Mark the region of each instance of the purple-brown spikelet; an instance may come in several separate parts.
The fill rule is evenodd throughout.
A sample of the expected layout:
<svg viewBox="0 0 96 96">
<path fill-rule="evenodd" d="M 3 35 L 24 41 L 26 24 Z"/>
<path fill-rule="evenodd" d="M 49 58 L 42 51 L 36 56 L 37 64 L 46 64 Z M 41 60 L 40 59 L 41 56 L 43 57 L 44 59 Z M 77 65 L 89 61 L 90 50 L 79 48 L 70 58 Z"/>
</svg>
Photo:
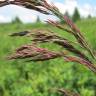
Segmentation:
<svg viewBox="0 0 96 96">
<path fill-rule="evenodd" d="M 93 64 L 82 58 L 78 57 L 69 56 L 65 56 L 64 59 L 65 61 L 70 62 L 76 62 L 82 64 L 83 64 L 87 67 L 92 71 L 95 73 L 96 73 L 96 66 Z"/>
<path fill-rule="evenodd" d="M 74 34 L 72 30 L 71 30 L 66 27 L 63 27 L 65 26 L 60 24 L 60 23 L 50 20 L 47 21 L 47 22 L 52 25 L 60 29 L 62 29 L 62 30 L 72 34 Z"/>
<path fill-rule="evenodd" d="M 42 61 L 52 59 L 59 57 L 59 58 L 63 55 L 60 53 L 53 52 L 43 48 L 39 48 L 33 45 L 33 44 L 31 45 L 25 45 L 21 47 L 16 50 L 15 54 L 12 55 L 7 58 L 10 59 L 24 59 L 29 58 L 33 61 Z"/>
<path fill-rule="evenodd" d="M 24 36 L 30 33 L 29 31 L 22 31 L 24 32 L 19 32 L 13 33 L 9 36 L 15 37 L 13 36 Z"/>
<path fill-rule="evenodd" d="M 66 16 L 64 16 L 64 20 L 65 20 L 67 25 L 71 28 L 74 33 L 73 35 L 74 35 L 78 42 L 79 44 L 80 42 L 80 45 L 88 51 L 95 60 L 94 52 L 93 54 L 93 52 L 89 45 L 86 41 L 84 37 L 81 33 L 80 31 L 72 21 Z"/>
<path fill-rule="evenodd" d="M 63 47 L 69 51 L 73 53 L 79 57 L 84 58 L 84 59 L 90 61 L 88 62 L 93 63 L 87 58 L 89 57 L 85 56 L 85 54 L 78 50 L 72 45 L 70 44 L 71 43 L 66 40 L 61 40 L 63 41 L 57 40 L 53 42 Z"/>
<path fill-rule="evenodd" d="M 74 32 L 79 32 L 80 34 L 80 31 L 72 21 L 73 20 L 71 20 L 66 16 L 64 16 L 64 19 L 68 26 L 70 26 L 72 30 L 76 31 Z"/>
</svg>

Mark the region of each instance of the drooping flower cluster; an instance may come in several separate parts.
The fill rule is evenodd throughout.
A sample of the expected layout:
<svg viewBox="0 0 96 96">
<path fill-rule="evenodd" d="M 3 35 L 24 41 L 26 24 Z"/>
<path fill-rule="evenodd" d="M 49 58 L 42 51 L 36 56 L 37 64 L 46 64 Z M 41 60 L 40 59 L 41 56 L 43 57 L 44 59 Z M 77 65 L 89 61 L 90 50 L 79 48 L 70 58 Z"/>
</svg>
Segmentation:
<svg viewBox="0 0 96 96">
<path fill-rule="evenodd" d="M 49 14 L 49 12 L 47 12 L 47 11 L 43 6 L 44 0 L 7 0 L 3 1 L 0 1 L 0 7 L 7 5 L 12 4 L 24 7 L 30 9 L 32 9 L 40 12 L 44 14 Z M 42 7 L 42 8 L 41 9 L 41 7 Z"/>
<path fill-rule="evenodd" d="M 86 50 L 87 52 L 88 53 L 89 53 L 92 58 L 91 61 L 89 57 L 80 50 L 77 49 L 73 44 L 73 42 L 71 42 L 67 39 L 63 38 L 62 37 L 57 35 L 52 32 L 41 30 L 42 31 L 38 30 L 40 31 L 37 30 L 36 32 L 26 31 L 18 33 L 15 33 L 10 36 L 23 36 L 28 35 L 26 36 L 31 36 L 33 37 L 32 41 L 36 43 L 45 42 L 52 42 L 59 45 L 60 46 L 64 47 L 65 49 L 63 50 L 66 50 L 75 55 L 75 58 L 74 56 L 70 57 L 69 53 L 66 57 L 65 53 L 63 56 L 65 56 L 67 59 L 68 60 L 72 62 L 77 62 L 81 63 L 85 65 L 90 69 L 95 72 L 96 72 L 96 67 L 93 63 L 94 59 L 95 61 L 95 56 L 93 51 L 91 47 L 89 45 L 85 38 L 81 32 L 73 22 L 66 16 L 64 16 L 54 4 L 50 4 L 46 1 L 48 0 L 6 0 L 4 1 L 0 1 L 0 7 L 11 4 L 16 4 L 14 5 L 22 6 L 26 8 L 35 10 L 40 12 L 44 14 L 50 14 L 55 16 L 61 20 L 63 20 L 64 21 L 66 26 L 63 25 L 57 22 L 51 21 L 53 20 L 50 20 L 46 21 L 50 24 L 55 26 L 56 27 L 57 27 L 65 32 L 65 31 L 69 33 L 74 36 L 77 41 L 77 43 L 78 43 L 80 47 L 81 45 L 82 50 Z M 58 58 L 57 53 L 53 52 L 55 55 L 55 56 L 48 51 L 46 51 L 50 53 L 47 53 L 40 54 L 40 52 L 42 53 L 42 51 L 40 51 L 39 53 L 35 50 L 36 51 L 32 50 L 35 48 L 33 47 L 29 47 L 29 45 L 25 45 L 27 46 L 25 48 L 24 46 L 20 48 L 20 51 L 17 50 L 16 52 L 10 59 L 25 58 L 29 58 L 33 56 L 34 56 L 34 53 L 36 58 L 36 59 L 31 59 L 34 61 L 41 59 L 39 60 L 44 60 L 51 59 L 53 57 L 57 56 Z M 36 55 L 37 53 L 40 55 Z M 39 59 L 37 59 L 38 56 L 39 58 Z M 23 48 L 25 49 L 22 49 Z"/>
<path fill-rule="evenodd" d="M 69 40 L 64 38 L 64 37 L 59 36 L 55 33 L 50 31 L 51 30 L 44 30 L 36 29 L 34 30 L 33 30 L 21 32 L 11 34 L 11 36 L 23 36 L 20 34 L 24 33 L 26 33 L 22 35 L 24 36 L 28 36 L 32 37 L 32 38 L 31 42 L 32 41 L 35 43 L 40 43 L 51 42 L 63 47 L 65 50 L 63 51 L 67 51 L 66 50 L 74 54 L 76 56 L 71 56 L 68 54 L 63 54 L 59 53 L 58 55 L 56 52 L 56 56 L 52 56 L 51 58 L 46 58 L 46 55 L 44 59 L 44 56 L 43 59 L 38 59 L 40 60 L 36 59 L 34 59 L 36 60 L 32 59 L 33 61 L 46 60 L 57 58 L 58 56 L 63 57 L 64 57 L 64 60 L 68 62 L 77 62 L 81 64 L 83 64 L 89 68 L 91 70 L 95 72 L 96 72 L 96 68 L 94 64 L 92 64 L 92 63 L 86 55 L 82 52 L 74 47 Z M 31 51 L 30 50 L 26 56 L 24 55 L 27 51 L 28 50 L 25 50 L 24 48 L 23 53 L 24 54 L 21 54 L 22 52 L 20 52 L 19 56 L 18 58 L 20 59 L 22 57 L 22 55 L 23 55 L 23 58 L 24 60 L 24 57 L 29 58 L 30 54 L 32 58 L 32 52 L 34 55 L 34 51 L 35 51 L 36 54 L 36 51 L 37 50 L 32 51 L 34 47 L 31 47 L 27 46 L 27 48 L 29 47 Z M 15 54 L 17 55 L 15 56 L 13 55 L 15 58 L 16 56 L 15 60 L 16 58 L 17 60 L 17 56 L 19 55 Z M 19 48 L 21 49 L 24 47 Z M 20 53 L 21 55 L 21 57 L 20 57 Z M 40 55 L 39 55 L 39 56 L 43 57 Z M 41 51 L 40 53 L 42 53 Z"/>
<path fill-rule="evenodd" d="M 39 48 L 32 44 L 30 45 L 25 45 L 21 47 L 16 50 L 15 54 L 12 55 L 7 58 L 12 59 L 30 59 L 27 61 L 42 61 L 52 59 L 59 57 L 59 58 L 63 55 L 60 53 L 53 52 L 43 48 Z"/>
</svg>

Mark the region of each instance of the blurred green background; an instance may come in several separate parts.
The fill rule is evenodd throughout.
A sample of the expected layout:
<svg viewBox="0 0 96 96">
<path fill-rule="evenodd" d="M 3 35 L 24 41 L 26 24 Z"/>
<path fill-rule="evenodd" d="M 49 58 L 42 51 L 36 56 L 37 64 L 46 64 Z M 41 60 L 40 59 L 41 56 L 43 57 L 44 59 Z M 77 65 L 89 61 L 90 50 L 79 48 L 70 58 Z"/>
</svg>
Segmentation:
<svg viewBox="0 0 96 96">
<path fill-rule="evenodd" d="M 77 63 L 67 63 L 61 58 L 62 59 L 57 59 L 41 62 L 36 62 L 38 63 L 31 62 L 29 63 L 22 60 L 18 60 L 10 61 L 5 58 L 10 55 L 15 49 L 21 45 L 28 43 L 30 44 L 31 42 L 30 43 L 31 38 L 25 38 L 27 37 L 19 38 L 20 37 L 13 38 L 9 36 L 11 33 L 16 32 L 23 31 L 29 29 L 50 29 L 60 35 L 65 37 L 69 39 L 70 37 L 70 42 L 74 38 L 70 36 L 64 32 L 54 27 L 52 27 L 49 25 L 43 24 L 39 22 L 31 24 L 24 24 L 16 22 L 11 22 L 13 23 L 5 24 L 0 24 L 0 96 L 63 96 L 59 94 L 54 90 L 52 89 L 57 88 L 63 88 L 77 92 L 81 94 L 81 96 L 96 96 L 96 75 L 84 66 Z M 90 19 L 87 19 L 79 21 L 77 23 L 78 26 L 83 33 L 87 40 L 90 44 L 92 48 L 96 50 L 96 19 L 94 18 Z M 45 44 L 41 46 L 48 48 L 52 50 L 57 50 L 57 49 L 61 50 L 58 46 L 51 44 Z"/>
</svg>

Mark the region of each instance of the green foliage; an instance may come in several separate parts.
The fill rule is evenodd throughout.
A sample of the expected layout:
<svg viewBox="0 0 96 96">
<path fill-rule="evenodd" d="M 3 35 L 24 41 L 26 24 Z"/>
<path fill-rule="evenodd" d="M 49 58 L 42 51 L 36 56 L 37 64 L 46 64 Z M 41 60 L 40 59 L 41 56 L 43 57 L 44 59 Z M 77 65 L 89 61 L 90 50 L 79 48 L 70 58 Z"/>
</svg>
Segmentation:
<svg viewBox="0 0 96 96">
<path fill-rule="evenodd" d="M 72 18 L 73 21 L 75 22 L 79 20 L 80 20 L 80 14 L 77 8 L 75 8 Z"/>
<path fill-rule="evenodd" d="M 32 39 L 30 38 L 25 38 L 27 37 L 22 38 L 16 37 L 18 38 L 12 38 L 8 36 L 9 34 L 19 31 L 27 30 L 28 29 L 39 28 L 43 29 L 44 28 L 51 29 L 55 31 L 62 36 L 64 35 L 65 36 L 69 38 L 73 41 L 74 40 L 72 36 L 71 38 L 65 31 L 65 33 L 58 29 L 50 26 L 38 23 L 36 24 L 19 24 L 19 25 L 15 23 L 13 24 L 1 24 L 0 27 L 0 51 L 0 96 L 61 96 L 54 90 L 51 89 L 54 88 L 64 88 L 72 90 L 80 93 L 81 95 L 82 96 L 95 96 L 96 94 L 96 75 L 89 70 L 83 66 L 77 63 L 70 63 L 64 62 L 63 58 L 61 59 L 50 60 L 45 62 L 40 62 L 34 63 L 32 62 L 28 63 L 21 60 L 19 61 L 10 61 L 6 60 L 6 56 L 16 48 L 21 45 L 28 43 L 31 43 L 28 39 Z M 87 20 L 82 20 L 77 22 L 77 24 L 87 39 L 89 42 L 90 40 L 90 45 L 92 44 L 94 50 L 96 50 L 96 41 L 95 43 L 96 36 L 92 34 L 96 34 L 96 19 L 89 19 Z M 58 46 L 50 44 L 45 44 L 41 46 L 44 47 L 48 48 L 52 50 L 59 50 L 62 48 L 58 48 Z"/>
</svg>

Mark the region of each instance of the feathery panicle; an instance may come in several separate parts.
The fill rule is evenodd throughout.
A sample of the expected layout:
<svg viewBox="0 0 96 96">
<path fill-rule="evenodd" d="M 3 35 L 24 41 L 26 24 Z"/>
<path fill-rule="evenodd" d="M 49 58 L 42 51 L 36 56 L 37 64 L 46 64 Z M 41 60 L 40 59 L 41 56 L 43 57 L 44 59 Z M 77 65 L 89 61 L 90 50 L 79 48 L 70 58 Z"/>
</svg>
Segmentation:
<svg viewBox="0 0 96 96">
<path fill-rule="evenodd" d="M 26 45 L 24 46 L 23 46 L 17 49 L 15 53 L 15 54 L 12 55 L 7 58 L 10 59 L 23 59 L 30 58 L 29 62 L 30 61 L 42 61 L 56 58 L 58 57 L 59 58 L 63 55 L 60 53 L 53 52 L 43 48 L 39 48 L 34 45 Z"/>
<path fill-rule="evenodd" d="M 64 40 L 56 40 L 53 42 L 63 47 L 70 52 L 71 52 L 77 56 L 78 57 L 80 57 L 86 60 L 88 60 L 88 62 L 92 63 L 86 55 L 82 52 L 77 49 L 66 39 Z"/>
<path fill-rule="evenodd" d="M 30 36 L 34 37 L 33 38 L 32 41 L 36 43 L 43 43 L 48 42 L 52 42 L 58 45 L 63 47 L 64 48 L 68 51 L 74 54 L 74 55 L 83 59 L 91 64 L 92 64 L 92 63 L 86 55 L 82 52 L 74 47 L 69 40 L 59 36 L 58 35 L 54 33 L 49 30 L 42 30 L 34 29 L 36 30 L 28 31 L 27 34 L 24 35 Z M 11 35 L 14 36 L 14 35 L 16 36 L 20 35 L 18 36 L 22 36 L 22 33 L 23 33 L 23 36 L 25 32 L 26 33 L 26 31 L 24 32 L 15 33 Z M 33 50 L 32 52 L 34 52 Z"/>
<path fill-rule="evenodd" d="M 62 30 L 72 34 L 74 34 L 73 31 L 72 31 L 66 27 L 55 21 L 49 20 L 47 22 L 52 25 L 60 29 L 62 29 Z"/>
<path fill-rule="evenodd" d="M 71 30 L 67 28 L 62 25 L 59 25 L 61 24 L 51 20 L 49 20 L 47 22 L 52 25 L 67 32 L 72 34 L 77 40 L 80 45 L 81 46 L 87 50 L 91 55 L 94 59 L 95 58 L 94 53 L 93 53 L 91 48 L 89 46 L 85 39 L 78 28 L 76 26 L 68 17 L 64 16 L 64 19 L 68 25 L 69 27 L 70 25 Z"/>
<path fill-rule="evenodd" d="M 89 61 L 79 57 L 72 57 L 67 55 L 66 53 L 58 52 L 49 51 L 49 50 L 43 48 L 39 48 L 32 44 L 30 45 L 26 45 L 19 48 L 18 48 L 14 54 L 8 57 L 9 60 L 14 59 L 31 59 L 26 61 L 29 61 L 27 62 L 32 61 L 43 61 L 52 59 L 64 57 L 64 60 L 67 61 L 73 62 L 77 62 L 81 64 L 83 64 L 89 68 L 91 70 L 96 73 L 96 66 L 89 62 Z"/>
<path fill-rule="evenodd" d="M 55 16 L 61 20 L 65 21 L 66 27 L 62 25 L 59 23 L 55 22 L 51 20 L 48 20 L 47 22 L 54 26 L 58 27 L 58 28 L 63 30 L 69 33 L 71 33 L 71 35 L 72 35 L 77 39 L 78 43 L 79 44 L 87 51 L 89 52 L 91 56 L 95 59 L 94 53 L 93 52 L 87 41 L 86 42 L 85 38 L 80 31 L 72 21 L 66 16 L 64 16 L 54 4 L 50 4 L 45 0 L 7 0 L 3 1 L 0 1 L 0 7 L 7 5 L 12 4 L 25 7 L 26 8 L 35 10 L 40 12 L 44 14 L 50 14 Z M 79 64 L 80 63 L 84 63 L 85 65 L 85 61 L 87 62 L 86 65 L 92 70 L 90 67 L 90 63 L 91 65 L 92 63 L 87 56 L 77 49 L 70 43 L 73 43 L 68 41 L 70 40 L 61 37 L 48 31 L 48 32 L 43 31 L 39 31 L 35 33 L 36 32 L 25 31 L 24 32 L 16 33 L 15 33 L 10 36 L 32 36 L 33 38 L 33 40 L 31 41 L 38 42 L 49 42 L 49 41 L 59 45 L 60 46 L 64 47 L 66 50 L 70 52 L 75 54 L 80 60 L 80 61 L 78 59 Z M 56 55 L 54 56 L 55 55 L 51 55 L 48 57 L 47 57 L 43 55 L 48 54 L 50 53 L 51 54 L 48 50 L 49 53 L 48 53 L 42 53 L 42 51 L 38 53 L 35 49 L 34 51 L 34 47 L 29 47 L 31 46 L 27 45 L 20 48 L 23 50 L 17 51 L 16 52 L 11 58 L 11 59 L 14 58 L 12 59 L 28 58 L 32 57 L 33 59 L 34 55 L 36 55 L 34 61 L 37 60 L 48 60 L 46 59 L 50 58 L 48 59 L 55 58 L 55 56 L 58 56 L 56 57 L 60 56 L 58 55 L 53 52 Z M 96 70 L 95 68 L 92 69 Z M 83 59 L 83 62 L 81 62 L 82 61 Z M 74 61 L 76 61 L 75 59 Z M 25 49 L 22 49 L 23 48 Z"/>
<path fill-rule="evenodd" d="M 29 31 L 22 31 L 24 32 L 19 32 L 13 33 L 9 36 L 15 37 L 13 36 L 24 36 L 30 33 Z"/>
<path fill-rule="evenodd" d="M 71 28 L 74 33 L 75 38 L 77 39 L 78 43 L 80 43 L 80 45 L 88 51 L 95 60 L 94 52 L 93 54 L 93 52 L 89 45 L 86 41 L 84 37 L 81 33 L 80 31 L 72 21 L 66 16 L 64 16 L 64 20 L 65 20 L 67 25 Z"/>
<path fill-rule="evenodd" d="M 34 30 L 28 34 L 30 34 L 29 37 L 31 35 L 33 38 L 32 42 L 33 41 L 37 43 L 38 41 L 39 43 L 42 42 L 42 43 L 47 42 L 52 42 L 59 45 L 60 46 L 61 46 L 67 50 L 67 51 L 71 52 L 80 57 L 86 59 L 84 60 L 88 60 L 91 64 L 91 62 L 85 54 L 78 50 L 70 43 L 73 43 L 69 41 L 69 40 L 59 36 L 58 35 L 54 33 L 49 30 Z"/>
<path fill-rule="evenodd" d="M 0 1 L 0 7 L 5 6 L 5 5 L 14 4 L 14 5 L 22 6 L 29 9 L 32 9 L 40 12 L 44 14 L 50 14 L 47 9 L 47 10 L 44 7 L 42 7 L 43 0 L 5 0 L 5 1 Z M 41 6 L 41 7 L 40 6 Z M 40 8 L 39 8 L 40 7 Z M 42 8 L 41 7 L 42 7 Z"/>
<path fill-rule="evenodd" d="M 49 10 L 57 17 L 61 20 L 65 21 L 65 22 L 71 29 L 71 31 L 67 29 L 66 31 L 73 34 L 77 40 L 79 42 L 77 43 L 81 43 L 79 44 L 88 51 L 95 60 L 94 52 L 93 54 L 93 52 L 89 45 L 86 41 L 84 37 L 81 33 L 80 31 L 76 26 L 67 16 L 63 16 L 63 13 L 62 15 L 56 6 L 51 4 L 52 5 L 48 4 L 45 0 L 44 7 Z M 49 21 L 49 23 L 54 24 L 54 22 Z M 60 29 L 63 29 L 61 28 L 63 27 L 59 26 Z M 55 26 L 57 26 L 57 23 L 55 23 Z M 65 30 L 67 28 L 64 28 L 64 32 Z"/>
<path fill-rule="evenodd" d="M 95 73 L 96 73 L 96 66 L 93 64 L 82 58 L 78 57 L 69 56 L 65 56 L 64 59 L 65 61 L 70 62 L 76 62 L 82 64 L 83 64 L 87 67 L 92 71 Z"/>
</svg>

